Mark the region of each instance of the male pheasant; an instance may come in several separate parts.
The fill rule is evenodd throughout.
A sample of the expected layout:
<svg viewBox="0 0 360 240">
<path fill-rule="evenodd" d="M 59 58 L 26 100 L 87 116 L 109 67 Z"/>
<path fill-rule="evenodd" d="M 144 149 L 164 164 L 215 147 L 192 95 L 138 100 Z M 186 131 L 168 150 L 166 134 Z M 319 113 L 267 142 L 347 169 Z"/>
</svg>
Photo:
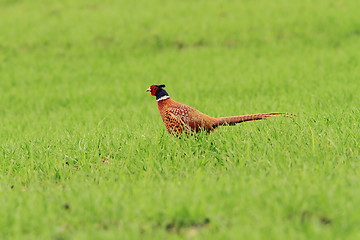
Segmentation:
<svg viewBox="0 0 360 240">
<path fill-rule="evenodd" d="M 191 134 L 195 132 L 205 131 L 210 133 L 220 126 L 226 126 L 248 121 L 261 120 L 269 117 L 278 116 L 290 117 L 295 115 L 287 113 L 274 113 L 256 114 L 227 117 L 213 118 L 189 106 L 177 102 L 171 99 L 167 92 L 164 89 L 165 85 L 152 85 L 146 90 L 152 93 L 150 95 L 156 96 L 156 100 L 158 103 L 158 107 L 160 114 L 167 129 L 172 134 L 178 136 L 183 133 L 187 134 Z"/>
</svg>

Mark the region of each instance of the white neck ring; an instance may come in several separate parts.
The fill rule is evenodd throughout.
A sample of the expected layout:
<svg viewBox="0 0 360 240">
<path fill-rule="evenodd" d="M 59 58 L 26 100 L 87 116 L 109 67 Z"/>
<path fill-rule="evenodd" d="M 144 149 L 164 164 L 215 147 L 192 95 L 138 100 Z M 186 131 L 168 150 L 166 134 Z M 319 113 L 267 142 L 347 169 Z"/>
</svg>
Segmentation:
<svg viewBox="0 0 360 240">
<path fill-rule="evenodd" d="M 155 101 L 159 101 L 164 100 L 169 98 L 170 97 L 166 95 L 164 96 L 163 96 L 160 98 Z"/>
</svg>

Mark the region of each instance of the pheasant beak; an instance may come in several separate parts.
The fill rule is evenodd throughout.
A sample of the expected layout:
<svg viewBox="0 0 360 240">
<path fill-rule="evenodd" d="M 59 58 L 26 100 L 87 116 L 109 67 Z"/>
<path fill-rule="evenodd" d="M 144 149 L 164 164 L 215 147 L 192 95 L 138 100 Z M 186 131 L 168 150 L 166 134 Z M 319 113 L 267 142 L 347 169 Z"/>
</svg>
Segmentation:
<svg viewBox="0 0 360 240">
<path fill-rule="evenodd" d="M 147 92 L 151 92 L 150 86 L 146 91 Z"/>
</svg>

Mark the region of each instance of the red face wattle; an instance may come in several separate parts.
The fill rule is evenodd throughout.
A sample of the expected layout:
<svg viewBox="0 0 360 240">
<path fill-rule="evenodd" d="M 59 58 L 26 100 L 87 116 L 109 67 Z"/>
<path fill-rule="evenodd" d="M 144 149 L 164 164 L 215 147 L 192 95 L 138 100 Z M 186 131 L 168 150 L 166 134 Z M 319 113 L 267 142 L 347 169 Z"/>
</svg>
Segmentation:
<svg viewBox="0 0 360 240">
<path fill-rule="evenodd" d="M 159 88 L 155 85 L 151 85 L 150 88 L 152 97 L 153 96 L 155 96 L 158 89 Z"/>
<path fill-rule="evenodd" d="M 146 90 L 150 92 L 152 96 L 155 96 L 157 91 L 159 88 L 157 85 L 152 85 Z"/>
</svg>

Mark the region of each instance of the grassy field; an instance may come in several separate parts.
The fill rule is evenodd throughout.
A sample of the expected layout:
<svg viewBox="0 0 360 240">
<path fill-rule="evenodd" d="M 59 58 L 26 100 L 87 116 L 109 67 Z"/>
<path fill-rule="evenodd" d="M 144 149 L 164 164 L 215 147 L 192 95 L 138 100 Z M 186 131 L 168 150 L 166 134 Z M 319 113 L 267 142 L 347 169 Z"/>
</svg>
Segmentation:
<svg viewBox="0 0 360 240">
<path fill-rule="evenodd" d="M 182 238 L 205 239 L 360 239 L 360 36 L 359 1 L 311 0 L 171 1 L 152 0 L 126 1 L 30 1 L 0 0 L 0 239 L 178 239 Z M 150 84 L 164 84 L 172 98 L 215 117 L 268 112 L 289 112 L 299 115 L 295 119 L 279 118 L 221 128 L 212 135 L 177 139 L 166 132 L 158 112 L 154 97 L 145 92 Z"/>
</svg>

